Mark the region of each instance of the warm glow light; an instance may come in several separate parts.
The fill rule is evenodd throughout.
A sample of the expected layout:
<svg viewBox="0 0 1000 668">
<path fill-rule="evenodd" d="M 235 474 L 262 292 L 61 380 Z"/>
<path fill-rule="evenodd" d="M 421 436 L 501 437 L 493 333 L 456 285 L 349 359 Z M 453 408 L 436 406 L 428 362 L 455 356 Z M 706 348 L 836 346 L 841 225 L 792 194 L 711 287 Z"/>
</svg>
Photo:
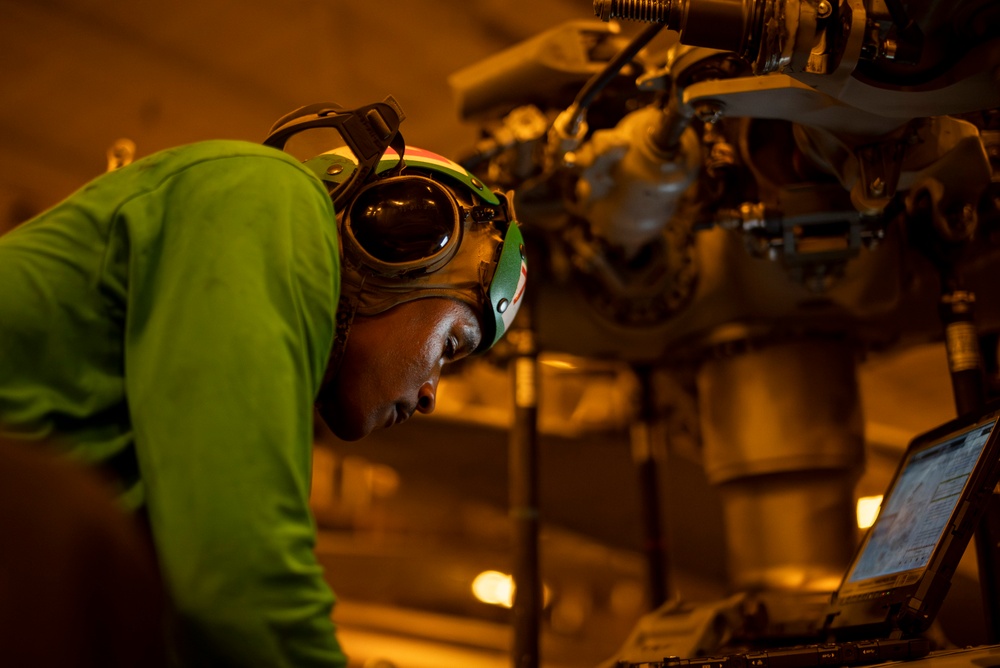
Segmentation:
<svg viewBox="0 0 1000 668">
<path fill-rule="evenodd" d="M 480 573 L 473 581 L 471 589 L 476 598 L 484 603 L 512 608 L 516 587 L 512 576 L 501 572 L 491 570 Z M 542 606 L 547 608 L 551 600 L 551 589 L 542 582 Z"/>
<path fill-rule="evenodd" d="M 514 585 L 512 576 L 496 571 L 485 571 L 476 576 L 472 584 L 472 590 L 477 599 L 487 604 L 498 605 L 509 608 L 513 605 Z"/>
<path fill-rule="evenodd" d="M 875 496 L 859 497 L 857 504 L 857 520 L 859 528 L 864 529 L 871 527 L 874 523 L 878 515 L 883 497 L 882 495 Z"/>
</svg>

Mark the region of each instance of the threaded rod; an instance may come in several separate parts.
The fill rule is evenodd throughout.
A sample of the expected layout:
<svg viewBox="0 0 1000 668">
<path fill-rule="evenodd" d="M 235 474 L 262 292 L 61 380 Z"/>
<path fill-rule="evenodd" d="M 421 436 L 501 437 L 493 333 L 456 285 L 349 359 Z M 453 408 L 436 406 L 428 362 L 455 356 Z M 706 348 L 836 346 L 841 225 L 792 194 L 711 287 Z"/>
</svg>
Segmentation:
<svg viewBox="0 0 1000 668">
<path fill-rule="evenodd" d="M 671 7 L 671 0 L 594 0 L 595 15 L 600 17 L 604 21 L 621 18 L 631 20 L 653 23 L 660 23 L 669 24 L 669 19 Z"/>
</svg>

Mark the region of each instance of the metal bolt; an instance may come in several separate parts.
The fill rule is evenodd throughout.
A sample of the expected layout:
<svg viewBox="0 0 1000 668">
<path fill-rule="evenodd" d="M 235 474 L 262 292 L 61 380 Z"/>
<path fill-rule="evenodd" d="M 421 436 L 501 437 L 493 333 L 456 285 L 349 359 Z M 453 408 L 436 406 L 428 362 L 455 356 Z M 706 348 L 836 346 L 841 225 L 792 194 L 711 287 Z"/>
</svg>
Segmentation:
<svg viewBox="0 0 1000 668">
<path fill-rule="evenodd" d="M 509 301 L 505 298 L 502 298 L 497 304 L 497 311 L 502 314 L 506 311 L 509 305 Z"/>
<path fill-rule="evenodd" d="M 327 168 L 326 173 L 330 175 L 335 175 L 339 174 L 343 172 L 343 165 L 339 164 L 333 164 Z"/>
<path fill-rule="evenodd" d="M 830 16 L 833 10 L 832 4 L 827 0 L 820 0 L 817 6 L 817 16 L 820 18 L 826 18 Z"/>
<path fill-rule="evenodd" d="M 975 224 L 977 220 L 977 211 L 975 207 L 971 204 L 967 204 L 963 206 L 962 213 L 962 217 L 963 221 L 967 224 Z"/>
<path fill-rule="evenodd" d="M 876 177 L 871 183 L 869 187 L 870 192 L 872 196 L 879 197 L 883 194 L 885 189 L 885 185 L 883 181 L 880 177 Z"/>
<path fill-rule="evenodd" d="M 895 39 L 888 38 L 882 42 L 880 55 L 887 60 L 895 60 L 897 53 L 898 45 Z"/>
<path fill-rule="evenodd" d="M 725 106 L 722 102 L 714 100 L 701 101 L 694 105 L 694 112 L 698 119 L 705 123 L 714 123 L 722 118 L 723 112 Z"/>
</svg>

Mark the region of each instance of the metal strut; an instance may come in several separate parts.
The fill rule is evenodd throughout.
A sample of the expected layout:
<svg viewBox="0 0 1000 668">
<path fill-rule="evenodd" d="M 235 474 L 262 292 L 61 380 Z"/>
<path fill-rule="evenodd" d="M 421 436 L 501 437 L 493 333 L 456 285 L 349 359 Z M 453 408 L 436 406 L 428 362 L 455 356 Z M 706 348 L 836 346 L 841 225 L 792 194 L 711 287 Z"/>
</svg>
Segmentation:
<svg viewBox="0 0 1000 668">
<path fill-rule="evenodd" d="M 512 664 L 515 668 L 537 668 L 539 661 L 540 620 L 542 605 L 542 591 L 539 567 L 538 440 L 537 422 L 538 372 L 538 359 L 534 333 L 528 318 L 528 326 L 511 333 L 516 350 L 511 366 L 514 386 L 514 418 L 509 441 L 509 510 L 514 536 L 514 573 L 515 593 L 512 610 L 514 633 Z"/>
<path fill-rule="evenodd" d="M 986 402 L 985 367 L 974 322 L 975 294 L 969 291 L 952 288 L 941 297 L 941 316 L 945 329 L 945 339 L 948 362 L 957 414 L 961 416 L 978 411 Z M 987 643 L 994 644 L 1000 641 L 1000 499 L 995 492 L 989 499 L 985 513 L 975 533 L 975 542 Z"/>
</svg>

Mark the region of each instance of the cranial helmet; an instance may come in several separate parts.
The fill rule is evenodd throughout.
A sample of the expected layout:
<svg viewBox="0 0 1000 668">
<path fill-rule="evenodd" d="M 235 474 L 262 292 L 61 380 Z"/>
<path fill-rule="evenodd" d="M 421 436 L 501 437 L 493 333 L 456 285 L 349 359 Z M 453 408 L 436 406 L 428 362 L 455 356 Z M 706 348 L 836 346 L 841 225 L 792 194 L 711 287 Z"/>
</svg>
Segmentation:
<svg viewBox="0 0 1000 668">
<path fill-rule="evenodd" d="M 523 240 L 513 209 L 512 195 L 491 191 L 460 165 L 434 153 L 405 145 L 397 129 L 404 116 L 392 97 L 382 102 L 351 110 L 327 103 L 307 106 L 278 119 L 264 143 L 281 149 L 297 133 L 316 128 L 335 128 L 345 143 L 303 162 L 326 184 L 335 208 L 342 254 L 341 303 L 338 309 L 338 345 L 343 346 L 354 314 L 375 315 L 404 302 L 430 297 L 448 297 L 470 305 L 479 318 L 483 339 L 476 353 L 490 348 L 505 334 L 520 306 L 527 274 Z"/>
</svg>

